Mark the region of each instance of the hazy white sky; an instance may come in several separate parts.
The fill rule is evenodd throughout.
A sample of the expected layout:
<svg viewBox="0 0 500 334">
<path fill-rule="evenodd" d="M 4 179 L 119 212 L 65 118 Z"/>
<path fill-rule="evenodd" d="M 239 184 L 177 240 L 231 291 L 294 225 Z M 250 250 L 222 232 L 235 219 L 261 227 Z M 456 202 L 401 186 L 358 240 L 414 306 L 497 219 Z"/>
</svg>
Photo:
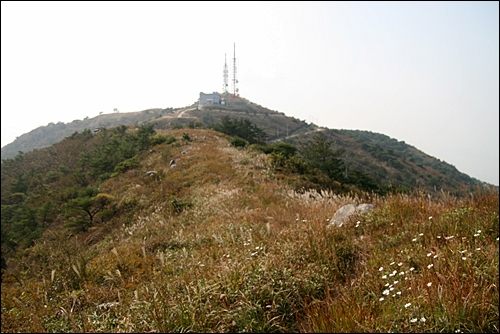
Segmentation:
<svg viewBox="0 0 500 334">
<path fill-rule="evenodd" d="M 360 129 L 384 134 L 414 146 L 426 153 L 454 165 L 458 170 L 483 181 L 499 185 L 499 2 L 132 2 L 17 2 L 1 1 L 1 147 L 12 142 L 16 137 L 52 122 L 66 122 L 112 112 L 115 107 L 121 112 L 139 111 L 149 108 L 183 107 L 196 101 L 200 92 L 222 91 L 224 54 L 230 66 L 235 42 L 240 95 L 263 106 L 318 125 L 336 129 Z"/>
</svg>

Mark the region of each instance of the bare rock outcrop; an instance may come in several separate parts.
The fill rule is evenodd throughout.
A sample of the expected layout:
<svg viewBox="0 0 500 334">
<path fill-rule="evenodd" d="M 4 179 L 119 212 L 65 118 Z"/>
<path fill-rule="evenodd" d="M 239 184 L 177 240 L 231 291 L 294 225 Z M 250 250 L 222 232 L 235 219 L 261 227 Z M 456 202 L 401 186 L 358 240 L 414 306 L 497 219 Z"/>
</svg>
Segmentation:
<svg viewBox="0 0 500 334">
<path fill-rule="evenodd" d="M 336 211 L 330 222 L 328 226 L 336 226 L 340 227 L 344 224 L 348 222 L 350 217 L 355 214 L 365 214 L 374 209 L 376 207 L 371 204 L 364 204 L 366 203 L 358 205 L 352 204 L 343 205 L 340 209 Z"/>
</svg>

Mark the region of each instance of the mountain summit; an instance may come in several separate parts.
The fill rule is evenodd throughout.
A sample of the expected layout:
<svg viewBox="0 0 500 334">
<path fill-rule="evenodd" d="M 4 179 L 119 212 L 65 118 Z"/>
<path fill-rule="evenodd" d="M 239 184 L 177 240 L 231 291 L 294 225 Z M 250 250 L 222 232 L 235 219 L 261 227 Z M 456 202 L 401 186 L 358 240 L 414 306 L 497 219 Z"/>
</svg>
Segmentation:
<svg viewBox="0 0 500 334">
<path fill-rule="evenodd" d="M 2 159 L 12 158 L 20 151 L 24 153 L 52 145 L 75 133 L 88 129 L 93 133 L 105 128 L 109 128 L 121 125 L 153 125 L 154 129 L 161 130 L 180 128 L 197 128 L 210 127 L 225 118 L 246 120 L 252 122 L 266 134 L 262 141 L 267 143 L 284 142 L 295 146 L 314 137 L 318 133 L 324 134 L 333 144 L 336 149 L 346 152 L 340 158 L 345 166 L 345 177 L 360 172 L 375 183 L 400 189 L 412 189 L 416 187 L 428 190 L 445 191 L 463 195 L 483 183 L 460 172 L 452 165 L 424 153 L 412 146 L 382 134 L 357 130 L 338 130 L 325 128 L 288 116 L 281 112 L 270 110 L 241 97 L 224 93 L 219 96 L 225 104 L 205 104 L 200 106 L 198 102 L 183 108 L 149 109 L 138 112 L 105 114 L 82 120 L 75 120 L 70 123 L 51 123 L 21 136 L 1 149 Z"/>
</svg>

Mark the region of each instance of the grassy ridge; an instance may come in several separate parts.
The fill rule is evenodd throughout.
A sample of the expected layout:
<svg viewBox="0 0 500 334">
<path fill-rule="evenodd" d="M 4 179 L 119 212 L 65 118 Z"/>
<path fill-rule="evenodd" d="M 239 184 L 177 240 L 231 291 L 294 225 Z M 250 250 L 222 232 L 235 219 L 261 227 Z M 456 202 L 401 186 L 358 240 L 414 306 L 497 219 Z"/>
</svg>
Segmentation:
<svg viewBox="0 0 500 334">
<path fill-rule="evenodd" d="M 478 193 L 466 198 L 456 198 L 445 193 L 435 197 L 419 192 L 381 197 L 368 194 L 354 196 L 312 192 L 296 193 L 278 181 L 263 154 L 230 147 L 227 138 L 213 131 L 185 129 L 171 132 L 178 139 L 186 132 L 193 141 L 178 140 L 175 145 L 154 147 L 141 161 L 141 168 L 128 171 L 103 183 L 99 191 L 113 197 L 119 214 L 113 221 L 95 226 L 85 233 L 73 234 L 67 230 L 51 229 L 18 260 L 17 268 L 4 277 L 1 290 L 2 332 L 27 331 L 79 332 L 83 331 L 136 332 L 158 331 L 243 332 L 495 332 L 499 332 L 498 287 L 498 193 Z M 375 204 L 377 209 L 367 216 L 355 218 L 340 228 L 327 228 L 328 220 L 341 205 L 364 202 Z M 171 159 L 178 159 L 175 169 L 168 166 Z M 150 177 L 143 174 L 149 169 L 158 172 Z"/>
<path fill-rule="evenodd" d="M 322 133 L 335 142 L 334 149 L 345 149 L 345 153 L 341 158 L 346 166 L 344 175 L 359 177 L 359 171 L 381 186 L 406 191 L 418 187 L 430 192 L 441 189 L 459 196 L 467 194 L 477 186 L 491 187 L 490 186 L 457 170 L 454 166 L 422 152 L 406 143 L 382 134 L 373 133 L 369 131 L 329 129 L 288 116 L 281 112 L 268 109 L 241 97 L 234 98 L 226 96 L 227 105 L 208 105 L 198 108 L 197 103 L 178 109 L 169 108 L 163 109 L 158 108 L 144 110 L 139 112 L 104 114 L 90 119 L 78 120 L 65 124 L 61 122 L 38 128 L 21 136 L 11 143 L 2 148 L 2 159 L 13 158 L 21 151 L 26 153 L 42 150 L 76 132 L 82 132 L 86 129 L 94 130 L 126 125 L 151 125 L 157 130 L 169 130 L 184 127 L 193 128 L 210 127 L 227 117 L 239 120 L 250 121 L 266 133 L 258 137 L 268 142 L 285 142 L 298 146 L 300 142 L 310 140 L 316 133 Z"/>
</svg>

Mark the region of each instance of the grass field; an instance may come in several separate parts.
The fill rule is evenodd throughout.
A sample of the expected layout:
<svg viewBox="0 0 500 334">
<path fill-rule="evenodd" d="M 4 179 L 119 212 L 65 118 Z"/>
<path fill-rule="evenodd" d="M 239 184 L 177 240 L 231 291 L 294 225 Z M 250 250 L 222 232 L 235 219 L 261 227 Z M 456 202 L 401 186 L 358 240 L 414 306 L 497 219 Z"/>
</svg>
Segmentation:
<svg viewBox="0 0 500 334">
<path fill-rule="evenodd" d="M 434 197 L 415 190 L 413 194 L 341 196 L 326 192 L 293 192 L 274 178 L 262 156 L 215 143 L 222 139 L 212 135 L 203 143 L 190 143 L 191 151 L 182 146 L 177 151 L 157 152 L 163 159 L 153 157 L 143 162 L 145 169 L 160 170 L 160 164 L 185 152 L 176 168 L 145 181 L 131 171 L 103 184 L 100 190 L 115 197 L 123 213 L 120 221 L 111 226 L 97 226 L 85 234 L 73 235 L 62 229 L 53 229 L 19 259 L 18 270 L 4 275 L 1 292 L 1 332 L 364 332 L 499 332 L 499 198 L 497 193 L 477 192 L 462 200 L 443 193 Z M 328 222 L 338 208 L 349 203 L 373 203 L 377 209 L 364 216 L 355 216 L 341 227 L 328 227 Z M 134 187 L 142 180 L 142 187 Z"/>
</svg>

